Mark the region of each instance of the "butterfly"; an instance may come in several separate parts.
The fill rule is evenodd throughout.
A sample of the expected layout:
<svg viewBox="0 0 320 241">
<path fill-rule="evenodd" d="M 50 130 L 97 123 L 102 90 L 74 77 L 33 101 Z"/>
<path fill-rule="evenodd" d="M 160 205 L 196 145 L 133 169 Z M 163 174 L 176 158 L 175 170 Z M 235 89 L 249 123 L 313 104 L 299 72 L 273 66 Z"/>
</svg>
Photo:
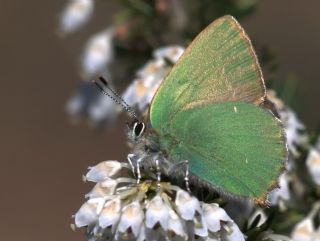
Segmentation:
<svg viewBox="0 0 320 241">
<path fill-rule="evenodd" d="M 191 177 L 189 181 L 196 180 L 222 193 L 228 193 L 234 196 L 249 197 L 259 203 L 265 203 L 268 192 L 276 186 L 278 177 L 284 168 L 287 153 L 285 135 L 280 121 L 266 107 L 266 90 L 260 66 L 249 37 L 237 21 L 231 16 L 224 16 L 214 21 L 195 38 L 161 84 L 153 98 L 145 121 L 141 121 L 125 103 L 124 107 L 135 117 L 129 128 L 129 136 L 132 143 L 133 155 L 136 163 L 146 170 L 151 168 L 157 159 L 163 173 L 169 176 L 174 174 L 175 169 L 179 173 L 178 163 L 187 159 Z M 97 84 L 103 92 L 107 83 L 102 80 Z"/>
</svg>

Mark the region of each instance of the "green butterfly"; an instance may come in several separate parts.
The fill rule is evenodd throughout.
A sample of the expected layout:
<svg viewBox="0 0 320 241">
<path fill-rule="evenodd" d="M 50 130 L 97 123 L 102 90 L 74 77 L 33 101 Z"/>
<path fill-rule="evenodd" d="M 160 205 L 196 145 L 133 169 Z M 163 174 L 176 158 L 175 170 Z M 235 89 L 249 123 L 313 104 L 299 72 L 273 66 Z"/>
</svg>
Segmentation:
<svg viewBox="0 0 320 241">
<path fill-rule="evenodd" d="M 188 160 L 190 172 L 202 182 L 218 190 L 240 196 L 247 196 L 261 203 L 265 202 L 267 193 L 276 185 L 278 176 L 283 168 L 286 157 L 286 145 L 284 132 L 280 121 L 269 111 L 263 107 L 266 97 L 266 92 L 262 74 L 255 52 L 247 35 L 237 21 L 232 16 L 225 16 L 215 21 L 196 37 L 159 87 L 154 97 L 149 110 L 150 123 L 148 127 L 142 122 L 136 121 L 132 124 L 131 137 L 134 142 L 134 153 L 144 159 L 141 163 L 145 168 L 157 159 L 164 170 L 176 167 L 173 163 L 178 163 L 184 160 Z"/>
</svg>

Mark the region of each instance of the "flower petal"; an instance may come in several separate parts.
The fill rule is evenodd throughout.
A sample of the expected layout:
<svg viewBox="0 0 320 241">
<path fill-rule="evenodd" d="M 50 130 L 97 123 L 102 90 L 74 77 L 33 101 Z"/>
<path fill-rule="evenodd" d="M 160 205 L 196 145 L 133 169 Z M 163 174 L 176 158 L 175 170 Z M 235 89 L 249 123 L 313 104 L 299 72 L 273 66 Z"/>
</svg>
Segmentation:
<svg viewBox="0 0 320 241">
<path fill-rule="evenodd" d="M 318 185 L 320 185 L 320 155 L 319 151 L 315 149 L 311 149 L 308 156 L 306 163 L 307 166 L 310 174 L 314 182 Z"/>
<path fill-rule="evenodd" d="M 87 202 L 83 204 L 75 215 L 75 223 L 76 227 L 81 227 L 85 226 L 90 225 L 96 222 L 98 218 L 97 212 L 96 212 L 98 204 L 96 203 L 91 203 Z"/>
<path fill-rule="evenodd" d="M 122 213 L 118 227 L 118 231 L 122 233 L 126 233 L 130 227 L 135 237 L 138 237 L 139 232 L 141 228 L 144 216 L 143 213 L 142 209 L 139 202 L 136 201 L 132 203 L 123 208 Z"/>
<path fill-rule="evenodd" d="M 197 211 L 200 215 L 202 213 L 202 209 L 201 211 L 199 200 L 192 196 L 191 197 L 189 193 L 181 189 L 178 191 L 177 191 L 175 203 L 177 207 L 177 210 L 181 217 L 186 220 L 193 220 L 194 217 Z"/>
<path fill-rule="evenodd" d="M 165 47 L 157 49 L 153 54 L 156 59 L 168 58 L 171 61 L 175 63 L 176 62 L 177 62 L 180 57 L 183 54 L 184 50 L 185 49 L 179 46 L 167 46 L 169 47 Z"/>
<path fill-rule="evenodd" d="M 297 224 L 294 229 L 291 236 L 294 241 L 311 241 L 312 239 L 312 235 L 314 232 L 314 226 L 312 221 L 311 218 L 306 218 Z"/>
<path fill-rule="evenodd" d="M 168 233 L 169 238 L 173 239 L 177 236 L 179 236 L 183 239 L 186 239 L 187 237 L 186 231 L 185 230 L 184 221 L 180 219 L 180 217 L 172 210 L 169 211 L 168 230 L 169 235 Z"/>
<path fill-rule="evenodd" d="M 194 234 L 200 237 L 206 237 L 208 236 L 208 232 L 207 225 L 204 219 L 203 215 L 199 216 L 194 218 Z"/>
<path fill-rule="evenodd" d="M 86 178 L 88 181 L 97 182 L 101 182 L 108 178 L 113 176 L 118 173 L 121 169 L 121 167 L 122 167 L 120 162 L 112 160 L 108 160 L 110 161 L 105 161 L 100 163 L 93 167 L 89 167 L 89 170 L 87 174 L 86 173 Z"/>
<path fill-rule="evenodd" d="M 202 205 L 203 209 L 203 213 L 208 229 L 212 232 L 218 232 L 221 228 L 221 223 L 220 225 L 221 217 L 224 216 L 220 213 L 219 215 L 219 206 L 218 206 L 214 204 L 205 204 L 205 203 Z M 224 219 L 226 218 L 225 216 Z"/>
<path fill-rule="evenodd" d="M 108 179 L 102 182 L 98 183 L 97 183 L 90 193 L 89 193 L 85 196 L 91 198 L 96 198 L 108 196 L 114 194 L 115 189 L 117 185 L 117 181 L 112 179 Z"/>
<path fill-rule="evenodd" d="M 221 240 L 222 241 L 245 241 L 244 235 L 240 230 L 238 226 L 232 221 L 227 224 L 228 228 L 228 230 L 224 230 Z"/>
<path fill-rule="evenodd" d="M 99 223 L 100 227 L 104 228 L 108 227 L 113 226 L 117 223 L 120 218 L 121 210 L 121 202 L 119 198 L 115 198 L 107 202 L 106 203 L 99 217 Z"/>
<path fill-rule="evenodd" d="M 146 215 L 146 219 L 145 224 L 146 222 L 146 227 L 152 229 L 158 223 L 160 224 L 162 228 L 166 231 L 168 228 L 169 213 L 169 209 L 162 199 L 159 195 L 156 195 L 149 203 L 147 207 Z"/>
</svg>

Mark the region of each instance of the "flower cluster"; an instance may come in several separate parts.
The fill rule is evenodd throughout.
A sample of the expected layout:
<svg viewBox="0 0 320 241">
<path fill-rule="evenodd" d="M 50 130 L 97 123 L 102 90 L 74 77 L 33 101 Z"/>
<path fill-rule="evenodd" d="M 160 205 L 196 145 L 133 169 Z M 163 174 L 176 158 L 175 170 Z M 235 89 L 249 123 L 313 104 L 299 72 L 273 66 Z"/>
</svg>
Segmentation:
<svg viewBox="0 0 320 241">
<path fill-rule="evenodd" d="M 167 182 L 156 181 L 149 178 L 145 177 L 146 173 L 138 173 L 144 179 L 137 179 L 133 178 L 129 175 L 125 176 L 120 175 L 122 169 L 130 170 L 130 166 L 125 163 L 121 163 L 117 161 L 104 161 L 91 168 L 84 178 L 89 181 L 97 183 L 91 192 L 86 195 L 88 199 L 81 207 L 74 217 L 76 227 L 87 227 L 87 237 L 89 241 L 116 240 L 136 240 L 140 241 L 149 240 L 164 240 L 185 241 L 189 240 L 232 241 L 238 241 L 245 240 L 244 236 L 236 224 L 218 204 L 214 203 L 209 204 L 200 201 L 194 196 L 180 188 Z"/>
</svg>

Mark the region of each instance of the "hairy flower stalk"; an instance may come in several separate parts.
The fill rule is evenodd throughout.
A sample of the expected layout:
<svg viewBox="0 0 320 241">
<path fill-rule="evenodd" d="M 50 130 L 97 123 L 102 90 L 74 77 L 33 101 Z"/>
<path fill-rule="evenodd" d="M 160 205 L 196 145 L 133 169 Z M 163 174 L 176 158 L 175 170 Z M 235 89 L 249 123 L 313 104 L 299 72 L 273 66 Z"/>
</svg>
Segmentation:
<svg viewBox="0 0 320 241">
<path fill-rule="evenodd" d="M 237 225 L 219 205 L 215 203 L 207 203 L 201 202 L 194 196 L 179 187 L 166 182 L 155 180 L 150 177 L 145 173 L 141 172 L 138 179 L 132 178 L 132 174 L 130 165 L 116 161 L 104 161 L 95 166 L 90 168 L 84 179 L 96 183 L 92 191 L 86 195 L 87 201 L 83 204 L 74 217 L 76 227 L 86 227 L 87 239 L 91 241 L 116 240 L 136 240 L 140 241 L 155 240 L 189 241 L 189 240 L 232 241 L 238 241 L 245 240 L 243 235 Z M 128 175 L 122 176 L 123 171 L 127 171 Z"/>
</svg>

